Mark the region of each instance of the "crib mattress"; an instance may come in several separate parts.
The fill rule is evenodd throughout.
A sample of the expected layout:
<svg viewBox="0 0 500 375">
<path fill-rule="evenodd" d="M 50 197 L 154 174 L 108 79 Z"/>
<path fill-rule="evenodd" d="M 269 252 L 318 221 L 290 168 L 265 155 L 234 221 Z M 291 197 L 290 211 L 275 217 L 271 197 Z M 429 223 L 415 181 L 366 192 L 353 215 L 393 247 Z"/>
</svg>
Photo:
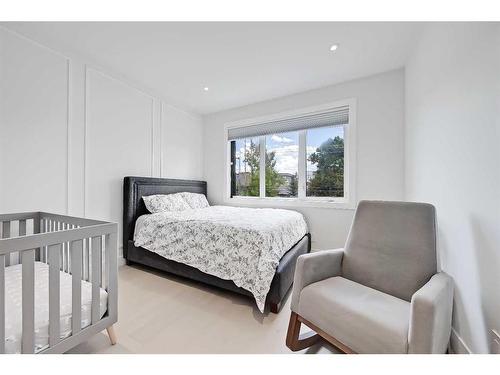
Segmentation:
<svg viewBox="0 0 500 375">
<path fill-rule="evenodd" d="M 22 268 L 20 264 L 11 266 L 5 268 L 5 332 L 6 336 L 5 349 L 6 353 L 20 353 L 22 341 Z M 48 332 L 49 324 L 49 266 L 41 262 L 35 262 L 35 353 L 48 348 L 49 338 Z M 60 271 L 60 339 L 66 338 L 71 335 L 72 319 L 72 275 Z M 82 280 L 81 287 L 81 327 L 85 328 L 91 324 L 91 312 L 92 284 Z M 100 294 L 100 318 L 104 315 L 107 309 L 108 293 L 101 287 Z"/>
</svg>

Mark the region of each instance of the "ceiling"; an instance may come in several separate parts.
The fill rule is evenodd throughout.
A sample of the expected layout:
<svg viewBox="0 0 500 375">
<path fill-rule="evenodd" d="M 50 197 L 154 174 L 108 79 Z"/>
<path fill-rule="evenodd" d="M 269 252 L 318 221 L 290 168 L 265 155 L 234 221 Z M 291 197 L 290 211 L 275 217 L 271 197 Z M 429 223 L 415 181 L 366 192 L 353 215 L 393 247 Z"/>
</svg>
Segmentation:
<svg viewBox="0 0 500 375">
<path fill-rule="evenodd" d="M 83 57 L 139 84 L 173 104 L 200 114 L 206 114 L 317 88 L 402 67 L 412 49 L 422 24 L 410 23 L 295 22 L 249 23 L 177 23 L 171 22 L 149 23 L 140 22 L 132 23 L 102 22 L 97 23 L 15 22 L 2 25 L 68 55 L 75 54 Z M 332 53 L 329 48 L 333 44 L 339 44 L 338 50 Z"/>
</svg>

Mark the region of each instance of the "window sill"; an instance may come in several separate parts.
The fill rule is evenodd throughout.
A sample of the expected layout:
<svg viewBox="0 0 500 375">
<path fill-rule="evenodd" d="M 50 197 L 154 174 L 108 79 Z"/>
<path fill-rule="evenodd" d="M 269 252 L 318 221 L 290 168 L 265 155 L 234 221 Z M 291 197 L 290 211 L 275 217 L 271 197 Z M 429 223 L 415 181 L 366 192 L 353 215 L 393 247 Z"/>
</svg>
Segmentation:
<svg viewBox="0 0 500 375">
<path fill-rule="evenodd" d="M 308 207 L 330 209 L 354 210 L 356 206 L 352 203 L 343 201 L 334 201 L 326 199 L 310 199 L 288 198 L 271 198 L 249 197 L 235 197 L 231 198 L 226 198 L 225 203 L 229 205 L 237 205 L 254 207 L 277 208 L 293 208 Z"/>
</svg>

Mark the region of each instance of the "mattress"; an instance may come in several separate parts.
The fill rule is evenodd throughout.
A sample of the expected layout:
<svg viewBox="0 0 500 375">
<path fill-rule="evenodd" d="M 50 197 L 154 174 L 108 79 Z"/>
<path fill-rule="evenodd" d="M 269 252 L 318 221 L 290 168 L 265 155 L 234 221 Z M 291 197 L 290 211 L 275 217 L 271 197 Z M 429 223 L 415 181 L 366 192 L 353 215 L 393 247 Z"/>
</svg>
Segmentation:
<svg viewBox="0 0 500 375">
<path fill-rule="evenodd" d="M 168 259 L 194 267 L 201 271 L 226 280 L 232 280 L 237 286 L 245 289 L 252 293 L 260 310 L 263 311 L 267 295 L 278 264 L 283 255 L 299 241 L 307 232 L 307 225 L 302 214 L 291 210 L 263 208 L 250 208 L 223 206 L 213 206 L 205 208 L 185 210 L 177 212 L 164 212 L 140 216 L 137 220 L 134 235 L 135 246 L 142 247 Z"/>
<path fill-rule="evenodd" d="M 5 347 L 6 353 L 20 353 L 22 341 L 22 264 L 5 267 L 5 321 L 6 325 L 5 330 L 6 338 Z M 48 330 L 49 326 L 49 267 L 46 263 L 35 262 L 35 353 L 47 349 L 49 340 Z M 72 275 L 60 271 L 60 339 L 66 338 L 71 335 L 72 319 Z M 92 284 L 82 280 L 81 287 L 82 300 L 81 305 L 81 327 L 85 328 L 91 324 L 91 314 Z M 104 315 L 107 309 L 108 293 L 101 287 L 100 294 L 100 318 Z"/>
</svg>

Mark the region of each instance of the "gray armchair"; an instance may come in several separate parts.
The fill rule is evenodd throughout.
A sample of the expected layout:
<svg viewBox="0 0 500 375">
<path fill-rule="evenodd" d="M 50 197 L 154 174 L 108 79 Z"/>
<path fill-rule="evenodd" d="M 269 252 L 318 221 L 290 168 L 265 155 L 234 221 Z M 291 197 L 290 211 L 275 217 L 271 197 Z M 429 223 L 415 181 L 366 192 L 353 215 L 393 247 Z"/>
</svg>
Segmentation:
<svg viewBox="0 0 500 375">
<path fill-rule="evenodd" d="M 361 201 L 358 206 L 352 226 L 344 249 L 322 251 L 300 256 L 297 261 L 291 303 L 291 314 L 286 343 L 291 350 L 301 350 L 313 344 L 321 337 L 347 353 L 445 353 L 450 338 L 453 294 L 453 282 L 445 272 L 437 272 L 435 210 L 432 205 L 419 203 L 368 201 Z M 301 323 L 310 327 L 316 334 L 305 337 L 299 337 Z"/>
</svg>

